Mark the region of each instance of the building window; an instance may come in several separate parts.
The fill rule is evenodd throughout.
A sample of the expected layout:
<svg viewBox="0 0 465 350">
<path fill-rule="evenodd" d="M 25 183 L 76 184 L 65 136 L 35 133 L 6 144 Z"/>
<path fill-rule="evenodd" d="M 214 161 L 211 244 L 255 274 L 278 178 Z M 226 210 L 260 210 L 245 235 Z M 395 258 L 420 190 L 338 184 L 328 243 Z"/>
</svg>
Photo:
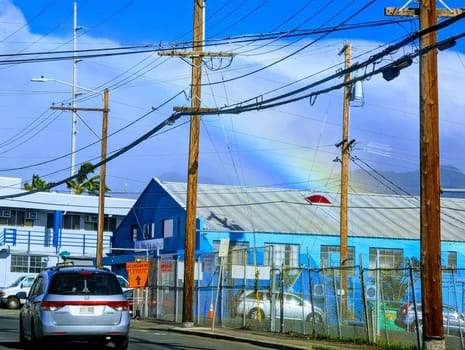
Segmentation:
<svg viewBox="0 0 465 350">
<path fill-rule="evenodd" d="M 163 237 L 167 238 L 169 237 L 173 237 L 174 227 L 174 220 L 172 219 L 166 219 L 162 221 L 163 233 Z"/>
<path fill-rule="evenodd" d="M 230 252 L 228 262 L 232 264 L 239 265 L 247 264 L 248 260 L 249 242 L 240 242 L 230 241 L 230 245 L 229 246 Z"/>
<path fill-rule="evenodd" d="M 53 229 L 54 227 L 54 213 L 47 213 L 47 217 L 46 228 L 49 229 Z"/>
<path fill-rule="evenodd" d="M 86 215 L 84 218 L 84 229 L 87 231 L 97 231 L 98 229 L 98 215 Z"/>
<path fill-rule="evenodd" d="M 402 268 L 404 264 L 403 255 L 403 249 L 386 248 L 369 248 L 369 265 L 370 269 L 382 268 L 383 269 L 391 269 Z"/>
<path fill-rule="evenodd" d="M 443 269 L 456 269 L 457 265 L 457 252 L 455 251 L 447 251 L 445 252 L 441 252 L 442 262 L 441 264 Z"/>
<path fill-rule="evenodd" d="M 132 242 L 136 242 L 137 240 L 137 226 L 136 224 L 132 224 L 131 227 L 131 236 Z"/>
<path fill-rule="evenodd" d="M 11 255 L 11 263 L 10 270 L 11 272 L 34 273 L 38 273 L 43 270 L 47 268 L 47 264 L 48 258 L 43 256 L 27 255 Z"/>
<path fill-rule="evenodd" d="M 86 217 L 85 215 L 84 225 L 84 229 L 87 231 L 98 231 L 98 219 L 99 221 L 98 215 L 87 215 Z M 111 232 L 113 232 L 116 228 L 116 218 L 115 218 L 111 216 L 106 216 L 108 217 L 104 217 L 104 231 Z"/>
<path fill-rule="evenodd" d="M 26 226 L 25 213 L 23 210 L 10 209 L 7 209 L 3 208 L 4 209 L 0 209 L 0 224 L 2 225 L 19 226 Z"/>
<path fill-rule="evenodd" d="M 117 221 L 115 217 L 111 216 L 108 216 L 104 217 L 104 230 L 110 232 L 114 232 L 116 229 L 116 225 Z"/>
<path fill-rule="evenodd" d="M 285 266 L 290 266 L 294 267 L 300 265 L 299 259 L 300 251 L 300 246 L 293 244 L 285 244 L 265 243 L 265 250 L 264 265 Z"/>
<path fill-rule="evenodd" d="M 154 233 L 155 235 L 154 228 L 154 223 L 150 223 L 148 224 L 144 224 L 143 231 L 143 235 L 145 240 L 148 240 L 154 238 Z"/>
<path fill-rule="evenodd" d="M 340 245 L 322 245 L 320 248 L 320 267 L 323 268 L 334 267 L 338 267 L 341 265 L 340 260 Z M 355 264 L 355 247 L 349 246 L 347 250 L 347 256 L 348 260 L 345 265 L 349 265 L 350 266 Z"/>
<path fill-rule="evenodd" d="M 63 227 L 64 229 L 68 229 L 79 230 L 80 228 L 80 215 L 72 214 L 65 214 L 63 217 Z"/>
</svg>

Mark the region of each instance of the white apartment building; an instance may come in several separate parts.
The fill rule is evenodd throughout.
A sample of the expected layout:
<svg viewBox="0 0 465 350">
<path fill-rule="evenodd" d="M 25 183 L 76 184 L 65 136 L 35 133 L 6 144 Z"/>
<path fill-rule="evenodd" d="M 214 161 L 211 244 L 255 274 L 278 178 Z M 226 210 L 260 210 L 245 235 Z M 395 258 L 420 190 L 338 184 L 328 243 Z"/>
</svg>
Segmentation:
<svg viewBox="0 0 465 350">
<path fill-rule="evenodd" d="M 47 267 L 54 265 L 65 257 L 70 260 L 78 261 L 82 264 L 93 264 L 96 257 L 99 196 L 67 194 L 48 192 L 29 193 L 21 188 L 21 178 L 0 177 L 0 286 L 7 286 L 20 276 L 26 274 L 34 274 Z M 112 245 L 112 236 L 114 231 L 135 203 L 134 199 L 106 197 L 104 203 L 103 257 L 108 252 Z"/>
</svg>

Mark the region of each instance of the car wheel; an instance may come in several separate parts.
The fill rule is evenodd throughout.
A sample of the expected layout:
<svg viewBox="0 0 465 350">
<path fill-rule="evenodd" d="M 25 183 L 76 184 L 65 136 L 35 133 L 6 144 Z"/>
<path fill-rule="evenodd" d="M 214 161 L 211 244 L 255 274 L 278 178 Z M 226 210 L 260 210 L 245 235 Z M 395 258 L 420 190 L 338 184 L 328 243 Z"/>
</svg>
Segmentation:
<svg viewBox="0 0 465 350">
<path fill-rule="evenodd" d="M 248 319 L 259 320 L 263 320 L 265 317 L 264 312 L 259 308 L 253 308 L 248 312 L 247 317 Z"/>
<path fill-rule="evenodd" d="M 43 342 L 39 339 L 37 337 L 35 333 L 35 327 L 34 322 L 31 322 L 30 331 L 30 339 L 28 343 L 28 345 L 30 349 L 34 349 L 38 348 L 43 345 Z"/>
<path fill-rule="evenodd" d="M 7 301 L 7 308 L 10 309 L 18 309 L 20 306 L 20 302 L 18 298 L 14 297 L 9 297 Z"/>
<path fill-rule="evenodd" d="M 314 332 L 317 334 L 322 334 L 324 331 L 324 323 L 321 315 L 320 315 L 316 313 L 312 313 L 314 314 L 309 314 L 306 319 L 310 326 L 310 329 L 315 331 Z"/>
<path fill-rule="evenodd" d="M 120 350 L 125 350 L 129 347 L 128 346 L 129 341 L 127 336 L 125 337 L 121 337 L 117 339 L 114 340 L 114 348 Z"/>
</svg>

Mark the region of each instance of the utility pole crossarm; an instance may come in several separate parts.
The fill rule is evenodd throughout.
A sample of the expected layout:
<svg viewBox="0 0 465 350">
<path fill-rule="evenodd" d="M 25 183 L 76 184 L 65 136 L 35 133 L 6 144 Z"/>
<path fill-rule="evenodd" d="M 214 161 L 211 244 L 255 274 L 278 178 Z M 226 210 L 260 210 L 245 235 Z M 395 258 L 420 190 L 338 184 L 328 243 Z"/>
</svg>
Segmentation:
<svg viewBox="0 0 465 350">
<path fill-rule="evenodd" d="M 77 107 L 57 107 L 53 106 L 49 108 L 53 110 L 63 110 L 76 112 L 77 111 L 85 111 L 104 112 L 109 112 L 109 109 L 103 108 L 95 108 Z"/>
<path fill-rule="evenodd" d="M 167 50 L 165 51 L 160 51 L 157 53 L 161 56 L 180 56 L 193 58 L 194 57 L 204 57 L 219 58 L 223 58 L 234 57 L 233 53 L 222 52 L 218 52 L 196 51 L 181 51 L 171 50 Z"/>
<path fill-rule="evenodd" d="M 220 110 L 217 108 L 200 108 L 182 107 L 173 107 L 173 109 L 175 112 L 184 113 L 196 114 L 211 113 L 217 112 Z"/>
<path fill-rule="evenodd" d="M 387 7 L 384 12 L 386 16 L 411 16 L 409 17 L 419 16 L 420 8 L 399 8 Z M 461 14 L 465 13 L 465 8 L 463 9 L 436 9 L 437 17 L 454 17 Z"/>
</svg>

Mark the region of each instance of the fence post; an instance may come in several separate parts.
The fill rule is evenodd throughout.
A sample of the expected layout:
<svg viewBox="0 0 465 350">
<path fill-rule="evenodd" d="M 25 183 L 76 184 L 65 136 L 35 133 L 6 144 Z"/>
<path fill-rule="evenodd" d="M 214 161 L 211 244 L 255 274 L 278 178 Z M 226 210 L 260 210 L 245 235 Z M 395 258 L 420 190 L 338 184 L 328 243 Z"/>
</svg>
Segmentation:
<svg viewBox="0 0 465 350">
<path fill-rule="evenodd" d="M 359 258 L 360 262 L 360 269 L 361 289 L 362 295 L 363 305 L 365 320 L 365 326 L 367 337 L 369 342 L 372 342 L 371 332 L 370 331 L 371 327 L 369 327 L 369 321 L 368 306 L 366 297 L 365 288 L 364 271 L 362 254 L 361 253 Z"/>
<path fill-rule="evenodd" d="M 242 297 L 245 300 L 247 284 L 247 269 L 249 258 L 248 260 L 250 253 L 249 248 L 245 248 L 245 253 L 243 257 L 243 267 L 244 271 L 243 284 L 243 290 Z M 242 317 L 242 326 L 245 327 L 246 325 L 245 305 L 245 303 L 241 303 L 243 304 Z"/>
<path fill-rule="evenodd" d="M 409 259 L 408 264 L 408 265 L 410 280 L 412 288 L 412 299 L 414 307 L 415 320 L 416 324 L 416 329 L 417 343 L 418 349 L 422 349 L 422 342 L 420 338 L 420 328 L 418 317 L 417 307 L 415 291 L 413 273 L 413 268 L 410 260 Z"/>
<path fill-rule="evenodd" d="M 308 254 L 308 248 L 307 250 L 307 259 L 308 269 L 308 273 L 310 296 L 310 300 L 312 311 L 311 309 L 312 314 L 314 314 L 314 310 L 313 291 L 313 285 L 311 273 L 312 273 L 311 268 L 311 259 L 309 255 Z M 315 323 L 315 319 L 313 316 L 312 321 L 312 336 L 314 337 L 316 336 Z"/>
<path fill-rule="evenodd" d="M 177 322 L 178 320 L 178 291 L 179 293 L 178 287 L 179 289 L 178 282 L 178 270 L 179 260 L 179 256 L 177 256 L 175 261 L 174 278 L 174 315 L 174 321 Z M 185 265 L 184 268 L 186 268 Z"/>
</svg>

